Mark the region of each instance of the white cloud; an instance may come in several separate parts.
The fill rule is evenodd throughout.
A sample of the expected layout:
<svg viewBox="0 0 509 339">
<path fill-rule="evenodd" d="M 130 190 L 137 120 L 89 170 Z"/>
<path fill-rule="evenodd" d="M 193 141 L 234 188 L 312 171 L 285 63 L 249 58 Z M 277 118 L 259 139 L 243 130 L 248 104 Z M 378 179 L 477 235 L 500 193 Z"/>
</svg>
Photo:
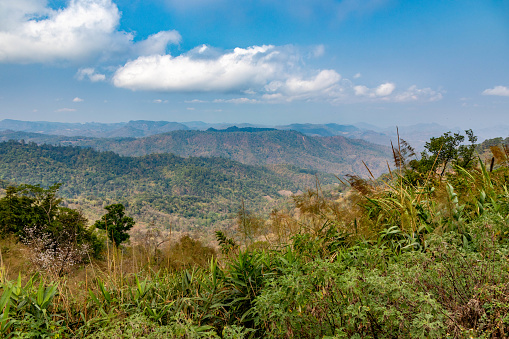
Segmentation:
<svg viewBox="0 0 509 339">
<path fill-rule="evenodd" d="M 94 82 L 103 81 L 107 78 L 104 74 L 96 73 L 94 68 L 82 68 L 84 69 L 79 69 L 76 75 L 76 76 L 78 80 L 83 80 L 86 76 L 90 81 Z"/>
<path fill-rule="evenodd" d="M 168 100 L 156 99 L 151 102 L 153 103 L 159 104 L 162 103 L 168 103 Z"/>
<path fill-rule="evenodd" d="M 84 99 L 77 97 L 75 97 L 72 101 L 76 103 L 83 102 L 84 100 Z"/>
<path fill-rule="evenodd" d="M 441 100 L 443 97 L 443 93 L 439 91 L 432 90 L 431 88 L 424 88 L 420 89 L 415 84 L 403 92 L 397 93 L 390 99 L 393 101 L 398 102 L 421 101 L 426 101 L 431 102 Z"/>
<path fill-rule="evenodd" d="M 113 77 L 113 84 L 118 87 L 127 88 L 133 90 L 147 90 L 173 92 L 237 92 L 252 95 L 259 95 L 263 100 L 277 101 L 275 100 L 290 101 L 300 99 L 313 99 L 323 97 L 331 97 L 342 76 L 333 70 L 310 70 L 303 67 L 302 58 L 293 46 L 275 46 L 267 45 L 244 48 L 236 48 L 232 51 L 222 52 L 208 46 L 203 45 L 197 47 L 189 52 L 178 56 L 160 55 L 142 56 L 125 64 L 116 71 Z M 246 103 L 260 102 L 256 99 L 239 98 L 220 101 L 221 102 Z"/>
<path fill-rule="evenodd" d="M 76 110 L 77 109 L 69 108 L 60 108 L 62 109 L 58 109 L 54 112 L 75 112 Z"/>
<path fill-rule="evenodd" d="M 298 50 L 290 46 L 274 46 L 268 45 L 237 48 L 231 51 L 223 52 L 205 45 L 201 45 L 188 52 L 178 56 L 166 55 L 141 56 L 117 69 L 113 77 L 113 85 L 133 90 L 141 90 L 171 92 L 204 92 L 237 93 L 252 96 L 229 99 L 217 99 L 212 102 L 219 103 L 252 104 L 262 102 L 272 103 L 289 102 L 297 100 L 314 101 L 323 101 L 337 103 L 368 101 L 399 102 L 420 101 L 434 101 L 442 98 L 442 93 L 431 89 L 412 86 L 405 90 L 397 90 L 394 83 L 386 82 L 372 88 L 360 84 L 356 85 L 350 79 L 343 79 L 339 73 L 332 69 L 317 70 L 309 69 L 302 60 Z M 186 103 L 198 103 L 203 101 L 196 99 Z M 359 72 L 353 78 L 360 78 Z"/>
<path fill-rule="evenodd" d="M 482 92 L 483 95 L 505 96 L 509 96 L 509 88 L 504 86 L 495 86 L 495 87 L 491 89 L 487 89 Z"/>
<path fill-rule="evenodd" d="M 181 39 L 181 35 L 177 31 L 173 30 L 171 31 L 162 31 L 155 34 L 151 35 L 146 39 L 135 44 L 134 48 L 137 55 L 141 56 L 156 55 L 162 55 L 166 54 L 167 47 L 170 43 L 175 44 L 180 43 Z"/>
<path fill-rule="evenodd" d="M 71 0 L 66 8 L 55 10 L 43 6 L 44 1 L 30 0 L 23 0 L 24 6 L 16 5 L 17 1 L 3 1 L 0 21 L 7 19 L 0 28 L 0 61 L 5 62 L 25 63 L 38 62 L 51 62 L 61 60 L 73 61 L 85 59 L 95 54 L 99 54 L 106 49 L 109 50 L 128 45 L 132 39 L 131 35 L 116 31 L 120 17 L 120 13 L 116 5 L 110 0 Z"/>
<path fill-rule="evenodd" d="M 263 46 L 247 47 L 246 49 L 236 48 L 231 52 L 225 53 L 216 58 L 199 57 L 197 54 L 204 52 L 203 46 L 188 53 L 175 57 L 168 55 L 162 55 L 142 56 L 137 59 L 127 63 L 116 71 L 113 77 L 114 86 L 136 90 L 177 91 L 219 91 L 223 92 L 245 90 L 255 86 L 262 86 L 270 79 L 275 77 L 282 64 L 275 60 L 279 53 L 273 46 Z"/>
<path fill-rule="evenodd" d="M 431 101 L 436 101 L 442 99 L 443 95 L 442 92 L 436 91 L 429 88 L 419 88 L 415 85 L 411 86 L 406 90 L 402 91 L 396 91 L 396 86 L 392 83 L 384 83 L 375 88 L 369 88 L 363 85 L 352 86 L 355 96 L 368 98 L 372 100 L 379 100 L 389 102 Z"/>
<path fill-rule="evenodd" d="M 356 73 L 353 77 L 353 79 L 358 79 L 362 77 L 362 74 L 360 73 Z"/>
<path fill-rule="evenodd" d="M 375 91 L 376 96 L 383 97 L 390 95 L 394 90 L 395 89 L 395 85 L 392 83 L 384 83 L 377 87 Z"/>
<path fill-rule="evenodd" d="M 81 62 L 95 58 L 105 59 L 115 56 L 126 56 L 137 57 L 142 55 L 165 54 L 169 43 L 180 43 L 181 37 L 177 31 L 162 31 L 152 35 L 146 39 L 133 43 L 134 34 L 123 32 L 118 30 L 121 14 L 116 4 L 111 0 L 70 0 L 65 8 L 56 10 L 49 8 L 46 0 L 0 0 L 0 62 L 21 63 Z"/>
<path fill-rule="evenodd" d="M 325 90 L 335 84 L 338 83 L 341 77 L 338 73 L 333 70 L 322 70 L 313 78 L 307 80 L 297 77 L 293 77 L 287 80 L 285 86 L 285 90 L 292 94 L 296 94 L 297 95 L 311 92 L 315 92 Z"/>
<path fill-rule="evenodd" d="M 227 103 L 242 104 L 249 103 L 253 104 L 255 103 L 259 103 L 259 101 L 255 99 L 243 98 L 235 98 L 233 99 L 217 99 L 212 102 L 217 103 Z"/>
<path fill-rule="evenodd" d="M 355 94 L 355 95 L 360 96 L 368 96 L 370 95 L 370 91 L 369 88 L 363 85 L 358 85 L 353 87 Z"/>
<path fill-rule="evenodd" d="M 353 87 L 355 95 L 358 96 L 366 96 L 372 98 L 389 96 L 394 91 L 396 87 L 393 83 L 384 83 L 373 89 L 369 89 L 368 87 L 361 85 L 355 86 Z"/>
<path fill-rule="evenodd" d="M 310 99 L 323 99 L 336 95 L 341 77 L 342 76 L 333 70 L 323 70 L 318 72 L 315 76 L 308 77 L 306 78 L 298 76 L 289 76 L 285 81 L 277 80 L 273 81 L 266 85 L 264 88 L 267 93 L 261 97 L 270 101 L 288 101 Z"/>
</svg>

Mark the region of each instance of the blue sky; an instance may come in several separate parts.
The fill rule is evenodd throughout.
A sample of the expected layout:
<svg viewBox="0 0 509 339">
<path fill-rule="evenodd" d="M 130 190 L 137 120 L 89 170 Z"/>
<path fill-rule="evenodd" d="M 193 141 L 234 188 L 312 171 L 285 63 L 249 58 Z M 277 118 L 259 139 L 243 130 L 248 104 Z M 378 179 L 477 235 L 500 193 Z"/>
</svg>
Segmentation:
<svg viewBox="0 0 509 339">
<path fill-rule="evenodd" d="M 296 122 L 341 123 L 366 122 L 381 126 L 433 122 L 465 128 L 509 124 L 509 0 L 448 1 L 337 0 L 245 0 L 70 0 L 0 0 L 0 119 L 40 120 L 74 122 L 113 122 L 145 119 L 174 121 L 245 122 L 264 124 L 283 124 Z"/>
</svg>

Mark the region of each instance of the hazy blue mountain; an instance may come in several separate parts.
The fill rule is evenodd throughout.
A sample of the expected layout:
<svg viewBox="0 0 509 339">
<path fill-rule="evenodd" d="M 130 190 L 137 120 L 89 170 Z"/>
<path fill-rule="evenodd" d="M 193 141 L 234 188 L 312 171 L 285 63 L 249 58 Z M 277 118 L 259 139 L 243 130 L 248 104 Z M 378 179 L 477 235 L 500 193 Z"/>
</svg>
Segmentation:
<svg viewBox="0 0 509 339">
<path fill-rule="evenodd" d="M 44 122 L 40 121 L 36 122 L 5 119 L 0 122 L 0 130 L 8 130 L 46 134 L 68 136 L 103 137 L 142 137 L 177 130 L 189 130 L 187 126 L 176 122 L 158 121 L 145 121 L 143 120 L 118 123 L 72 123 Z"/>
<path fill-rule="evenodd" d="M 238 128 L 269 129 L 274 128 L 282 130 L 294 130 L 308 136 L 330 137 L 338 135 L 352 139 L 360 139 L 380 145 L 389 146 L 391 141 L 396 145 L 398 138 L 395 126 L 381 128 L 367 123 L 357 123 L 353 125 L 345 125 L 333 123 L 321 124 L 294 124 L 273 126 L 247 123 L 207 123 L 199 121 L 184 122 L 150 121 L 143 120 L 115 123 L 66 123 L 37 121 L 33 122 L 5 119 L 0 122 L 0 130 L 9 130 L 21 132 L 39 133 L 52 135 L 109 138 L 140 138 L 178 130 L 196 130 L 205 131 L 211 128 L 215 130 L 226 130 L 234 127 Z M 457 132 L 464 132 L 458 128 L 453 128 L 433 123 L 404 126 L 399 126 L 399 137 L 404 139 L 419 151 L 423 149 L 425 142 L 432 137 L 437 137 L 448 131 Z M 499 125 L 494 127 L 478 129 L 473 127 L 474 132 L 479 138 L 479 142 L 491 138 L 507 136 L 509 129 L 508 125 Z"/>
</svg>

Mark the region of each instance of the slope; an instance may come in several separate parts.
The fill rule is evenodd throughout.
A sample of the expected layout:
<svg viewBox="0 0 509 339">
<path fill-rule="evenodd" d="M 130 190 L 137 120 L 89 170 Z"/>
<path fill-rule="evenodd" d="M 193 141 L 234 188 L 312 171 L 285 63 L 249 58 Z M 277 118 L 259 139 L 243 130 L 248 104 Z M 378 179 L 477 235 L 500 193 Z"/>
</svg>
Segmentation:
<svg viewBox="0 0 509 339">
<path fill-rule="evenodd" d="M 357 173 L 365 176 L 369 175 L 361 161 L 365 161 L 376 176 L 382 173 L 386 170 L 386 161 L 390 156 L 389 148 L 373 144 L 362 140 L 350 139 L 340 136 L 326 137 L 311 137 L 292 130 L 282 130 L 240 131 L 234 129 L 229 132 L 211 130 L 205 131 L 177 131 L 141 138 L 122 138 L 95 139 L 85 138 L 68 140 L 60 139 L 60 143 L 91 147 L 98 150 L 109 151 L 128 156 L 138 156 L 156 153 L 172 153 L 185 157 L 193 156 L 222 157 L 238 161 L 245 164 L 260 165 L 288 164 L 302 168 L 342 175 L 350 173 Z"/>
<path fill-rule="evenodd" d="M 177 219 L 184 226 L 197 226 L 225 220 L 238 210 L 241 201 L 245 199 L 247 208 L 260 211 L 269 206 L 269 202 L 279 198 L 278 191 L 285 190 L 295 192 L 313 185 L 315 178 L 314 173 L 288 168 L 284 171 L 275 172 L 265 167 L 244 165 L 238 162 L 222 158 L 204 158 L 196 157 L 184 158 L 170 154 L 155 154 L 139 157 L 120 156 L 112 152 L 101 152 L 88 148 L 65 146 L 38 145 L 34 143 L 21 143 L 14 141 L 0 143 L 0 179 L 13 183 L 41 184 L 45 186 L 58 182 L 63 183 L 61 190 L 62 196 L 82 204 L 90 210 L 92 205 L 98 207 L 99 214 L 104 203 L 111 202 L 121 202 L 127 205 L 130 211 L 140 220 L 153 223 L 157 217 L 159 224 L 175 224 Z"/>
</svg>

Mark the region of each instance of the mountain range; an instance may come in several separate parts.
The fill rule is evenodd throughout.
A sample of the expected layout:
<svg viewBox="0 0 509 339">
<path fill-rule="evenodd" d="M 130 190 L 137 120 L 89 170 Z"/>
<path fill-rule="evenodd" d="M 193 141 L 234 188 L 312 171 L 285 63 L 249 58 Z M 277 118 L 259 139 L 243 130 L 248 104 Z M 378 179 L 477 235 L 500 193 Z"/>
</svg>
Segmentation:
<svg viewBox="0 0 509 339">
<path fill-rule="evenodd" d="M 90 147 L 99 151 L 111 151 L 124 156 L 142 156 L 152 154 L 170 153 L 184 157 L 219 157 L 226 158 L 250 165 L 277 165 L 281 164 L 292 165 L 300 168 L 329 173 L 337 175 L 356 174 L 366 177 L 370 175 L 363 162 L 367 164 L 376 177 L 387 170 L 387 161 L 392 156 L 389 147 L 374 144 L 360 139 L 350 139 L 342 136 L 320 137 L 308 136 L 294 130 L 259 129 L 251 127 L 235 128 L 231 127 L 223 130 L 211 129 L 205 131 L 189 130 L 180 130 L 138 138 L 104 138 L 59 136 L 25 132 L 5 131 L 0 132 L 0 141 L 19 140 L 40 144 L 69 145 L 85 147 Z"/>
<path fill-rule="evenodd" d="M 112 123 L 99 123 L 95 122 L 81 123 L 68 123 L 37 121 L 25 121 L 7 119 L 0 121 L 0 131 L 7 130 L 65 136 L 74 136 L 104 138 L 112 138 L 125 137 L 140 138 L 178 130 L 195 130 L 204 131 L 210 129 L 223 130 L 234 126 L 238 128 L 266 128 L 282 130 L 292 130 L 300 132 L 305 135 L 322 137 L 341 136 L 353 139 L 361 139 L 373 143 L 390 147 L 390 142 L 396 143 L 398 139 L 397 126 L 381 128 L 367 123 L 358 123 L 354 125 L 343 125 L 334 123 L 322 124 L 295 124 L 271 126 L 267 125 L 257 125 L 245 123 L 236 124 L 232 123 L 207 123 L 199 121 L 181 122 L 155 121 L 139 120 L 135 121 Z M 456 127 L 451 128 L 434 123 L 399 126 L 399 137 L 407 141 L 419 151 L 423 150 L 424 144 L 432 137 L 436 137 L 448 131 L 462 132 L 462 130 Z M 509 136 L 509 125 L 498 125 L 491 128 L 478 128 L 472 127 L 480 142 L 486 139 Z"/>
</svg>

